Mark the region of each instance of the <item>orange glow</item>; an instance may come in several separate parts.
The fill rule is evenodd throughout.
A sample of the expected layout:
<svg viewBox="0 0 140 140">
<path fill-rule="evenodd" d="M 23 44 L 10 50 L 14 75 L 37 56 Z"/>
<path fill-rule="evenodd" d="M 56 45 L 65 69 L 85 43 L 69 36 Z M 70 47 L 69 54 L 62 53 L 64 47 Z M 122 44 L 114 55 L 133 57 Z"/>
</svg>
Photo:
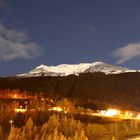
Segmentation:
<svg viewBox="0 0 140 140">
<path fill-rule="evenodd" d="M 131 116 L 134 114 L 130 113 L 128 114 Z"/>
<path fill-rule="evenodd" d="M 24 107 L 21 105 L 20 108 L 21 109 Z"/>
<path fill-rule="evenodd" d="M 60 107 L 52 107 L 52 108 L 48 110 L 52 111 L 56 111 L 60 112 L 64 110 Z"/>
<path fill-rule="evenodd" d="M 109 109 L 107 110 L 103 110 L 99 113 L 102 115 L 110 117 L 118 115 L 120 115 L 120 111 L 119 111 L 116 109 Z"/>
<path fill-rule="evenodd" d="M 22 112 L 20 113 L 25 113 L 26 111 L 26 109 L 18 108 L 16 108 L 15 111 L 17 113 Z"/>
<path fill-rule="evenodd" d="M 133 118 L 133 113 L 131 112 L 126 111 L 125 113 L 125 117 L 131 119 Z M 137 119 L 137 117 L 134 118 Z"/>
<path fill-rule="evenodd" d="M 136 119 L 140 119 L 140 115 L 139 113 L 136 117 Z"/>
<path fill-rule="evenodd" d="M 14 98 L 17 98 L 17 96 L 18 95 L 14 94 Z"/>
<path fill-rule="evenodd" d="M 115 109 L 109 109 L 106 111 L 106 115 L 109 116 L 113 116 L 118 115 L 118 111 Z"/>
<path fill-rule="evenodd" d="M 126 112 L 125 115 L 129 115 L 129 112 Z"/>
</svg>

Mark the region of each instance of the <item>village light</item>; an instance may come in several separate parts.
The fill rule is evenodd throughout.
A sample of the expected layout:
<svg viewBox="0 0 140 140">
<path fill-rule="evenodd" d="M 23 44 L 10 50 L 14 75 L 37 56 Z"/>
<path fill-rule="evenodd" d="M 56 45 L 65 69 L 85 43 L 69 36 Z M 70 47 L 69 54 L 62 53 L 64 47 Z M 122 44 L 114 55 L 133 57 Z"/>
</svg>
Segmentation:
<svg viewBox="0 0 140 140">
<path fill-rule="evenodd" d="M 120 113 L 122 112 L 118 111 L 118 115 L 122 114 Z"/>
<path fill-rule="evenodd" d="M 140 119 L 140 115 L 139 113 L 136 117 L 136 119 Z"/>
<path fill-rule="evenodd" d="M 118 115 L 118 110 L 116 109 L 108 109 L 105 114 L 107 116 L 113 116 Z"/>
<path fill-rule="evenodd" d="M 20 105 L 20 109 L 24 108 L 22 107 L 24 106 Z"/>
<path fill-rule="evenodd" d="M 129 112 L 126 112 L 125 115 L 129 115 Z"/>
<path fill-rule="evenodd" d="M 134 114 L 130 113 L 128 114 L 131 116 Z"/>
<path fill-rule="evenodd" d="M 60 112 L 64 110 L 60 107 L 51 107 L 53 108 L 49 109 L 49 111 L 56 111 Z"/>
<path fill-rule="evenodd" d="M 17 96 L 18 95 L 14 94 L 14 98 L 17 98 Z"/>
<path fill-rule="evenodd" d="M 16 108 L 15 111 L 17 113 L 22 112 L 20 113 L 24 113 L 28 110 L 20 108 Z"/>
</svg>

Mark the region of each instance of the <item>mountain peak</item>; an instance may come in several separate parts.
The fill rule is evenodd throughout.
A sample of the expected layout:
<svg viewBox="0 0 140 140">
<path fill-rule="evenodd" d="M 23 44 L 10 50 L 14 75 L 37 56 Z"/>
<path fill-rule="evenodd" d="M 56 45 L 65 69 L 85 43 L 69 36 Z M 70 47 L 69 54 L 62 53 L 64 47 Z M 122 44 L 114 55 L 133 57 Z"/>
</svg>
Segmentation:
<svg viewBox="0 0 140 140">
<path fill-rule="evenodd" d="M 67 76 L 72 74 L 77 75 L 79 75 L 81 73 L 87 73 L 102 72 L 106 74 L 115 74 L 129 72 L 135 72 L 135 70 L 131 70 L 127 68 L 123 67 L 114 66 L 109 64 L 107 64 L 103 62 L 99 61 L 100 62 L 87 63 L 71 64 L 62 64 L 55 66 L 50 66 L 42 65 L 38 66 L 34 69 L 32 70 L 28 73 L 22 74 L 18 76 Z"/>
</svg>

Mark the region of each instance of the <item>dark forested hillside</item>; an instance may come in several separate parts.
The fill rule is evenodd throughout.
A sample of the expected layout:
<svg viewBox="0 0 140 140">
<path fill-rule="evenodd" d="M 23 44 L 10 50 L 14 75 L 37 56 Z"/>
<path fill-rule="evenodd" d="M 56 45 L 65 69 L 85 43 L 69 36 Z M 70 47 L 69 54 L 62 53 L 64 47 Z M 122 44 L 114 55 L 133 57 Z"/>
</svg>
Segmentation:
<svg viewBox="0 0 140 140">
<path fill-rule="evenodd" d="M 128 73 L 112 75 L 106 75 L 102 73 L 98 73 L 90 74 L 92 73 L 88 73 L 86 74 L 82 74 L 78 76 L 71 75 L 66 77 L 34 77 L 22 78 L 16 77 L 0 78 L 0 89 L 17 89 L 29 91 L 34 92 L 40 92 L 44 93 L 45 96 L 50 96 L 54 98 L 65 97 L 78 100 L 85 106 L 89 106 L 89 105 L 94 107 L 98 105 L 98 104 L 115 105 L 119 106 L 123 108 L 140 108 L 140 73 Z"/>
</svg>

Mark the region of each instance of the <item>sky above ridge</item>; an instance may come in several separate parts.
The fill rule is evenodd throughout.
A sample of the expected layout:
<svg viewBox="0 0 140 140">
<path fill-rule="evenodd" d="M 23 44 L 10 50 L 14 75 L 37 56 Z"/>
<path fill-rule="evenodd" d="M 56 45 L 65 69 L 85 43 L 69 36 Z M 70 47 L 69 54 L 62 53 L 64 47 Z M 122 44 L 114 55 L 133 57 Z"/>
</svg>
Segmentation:
<svg viewBox="0 0 140 140">
<path fill-rule="evenodd" d="M 36 0 L 0 0 L 0 76 L 13 75 L 26 72 L 41 64 L 50 65 L 55 65 L 67 63 L 69 64 L 84 63 L 89 63 L 97 61 L 102 61 L 110 64 L 127 67 L 133 69 L 140 69 L 140 1 L 138 0 L 40 0 L 42 1 Z"/>
</svg>

